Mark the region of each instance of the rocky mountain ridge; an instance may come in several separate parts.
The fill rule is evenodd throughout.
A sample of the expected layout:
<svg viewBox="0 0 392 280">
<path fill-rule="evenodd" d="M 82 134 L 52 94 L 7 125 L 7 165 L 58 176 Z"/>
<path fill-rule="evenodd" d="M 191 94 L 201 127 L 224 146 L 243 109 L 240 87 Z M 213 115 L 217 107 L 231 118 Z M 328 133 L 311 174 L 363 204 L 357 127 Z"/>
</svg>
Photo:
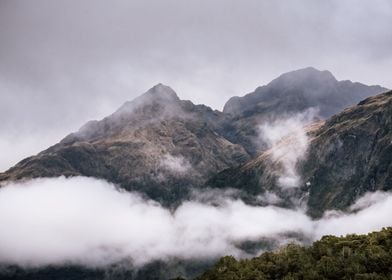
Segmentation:
<svg viewBox="0 0 392 280">
<path fill-rule="evenodd" d="M 76 176 L 88 176 L 102 178 L 114 183 L 127 190 L 136 190 L 166 205 L 175 203 L 185 198 L 191 188 L 197 187 L 203 184 L 205 178 L 219 171 L 234 166 L 249 159 L 249 155 L 240 145 L 232 143 L 218 133 L 216 128 L 221 118 L 222 113 L 212 110 L 208 107 L 201 105 L 195 105 L 189 101 L 181 101 L 173 90 L 166 86 L 159 84 L 140 97 L 131 102 L 127 102 L 112 115 L 100 121 L 89 122 L 78 131 L 67 136 L 61 142 L 38 154 L 22 161 L 8 171 L 0 175 L 0 181 L 39 177 Z"/>
<path fill-rule="evenodd" d="M 365 85 L 344 81 L 338 82 L 330 72 L 307 68 L 284 74 L 246 97 L 230 99 L 222 113 L 203 105 L 195 105 L 189 101 L 180 100 L 175 92 L 169 87 L 159 84 L 134 100 L 126 103 L 114 113 L 102 120 L 89 122 L 78 131 L 67 136 L 59 143 L 36 155 L 25 159 L 0 175 L 0 182 L 40 177 L 75 176 L 87 176 L 105 179 L 129 191 L 137 191 L 167 206 L 175 206 L 188 197 L 193 190 L 209 186 L 215 188 L 239 188 L 254 203 L 259 203 L 256 198 L 262 192 L 275 190 L 282 206 L 293 207 L 292 197 L 302 197 L 306 191 L 310 192 L 309 207 L 315 211 L 315 216 L 320 215 L 324 210 L 345 207 L 359 194 L 366 190 L 385 189 L 390 182 L 388 177 L 378 181 L 383 187 L 374 187 L 376 180 L 368 186 L 365 181 L 373 182 L 368 175 L 364 175 L 360 193 L 353 186 L 343 197 L 348 197 L 343 201 L 324 194 L 330 190 L 337 193 L 332 196 L 342 197 L 342 187 L 330 186 L 339 182 L 330 178 L 342 179 L 339 170 L 331 166 L 334 162 L 332 156 L 336 154 L 336 159 L 342 160 L 347 156 L 352 162 L 356 160 L 355 149 L 351 149 L 351 155 L 343 152 L 344 158 L 339 158 L 340 147 L 337 143 L 332 150 L 329 141 L 340 143 L 341 122 L 353 125 L 346 127 L 345 134 L 349 135 L 368 130 L 369 134 L 384 135 L 385 139 L 376 146 L 380 153 L 368 162 L 378 166 L 377 158 L 389 156 L 388 148 L 383 150 L 380 145 L 389 139 L 389 100 L 389 93 L 368 100 L 377 100 L 372 107 L 366 101 L 332 118 L 323 126 L 314 126 L 309 132 L 315 135 L 311 145 L 308 160 L 301 164 L 301 177 L 311 185 L 287 191 L 279 191 L 274 174 L 263 172 L 267 165 L 275 166 L 265 159 L 267 148 L 258 136 L 260 123 L 290 116 L 310 108 L 319 107 L 320 117 L 326 117 L 354 100 L 383 91 L 383 87 Z M 333 177 L 323 176 L 322 171 L 326 166 L 337 173 Z M 372 126 L 367 127 L 366 117 L 359 112 L 369 115 L 368 119 L 373 121 Z M 371 172 L 390 172 L 387 158 L 386 167 L 381 171 L 372 170 Z M 374 149 L 373 144 L 365 143 L 363 149 Z M 366 135 L 363 141 L 373 141 L 370 135 Z M 356 172 L 351 172 L 351 176 L 357 176 Z M 384 120 L 377 124 L 378 119 Z M 365 173 L 371 171 L 363 169 Z"/>
<path fill-rule="evenodd" d="M 250 154 L 255 155 L 259 152 L 260 148 L 259 144 L 253 141 L 258 133 L 256 128 L 261 119 L 273 120 L 277 118 L 287 117 L 296 113 L 305 111 L 310 108 L 315 108 L 318 112 L 318 116 L 322 119 L 326 119 L 348 107 L 353 105 L 370 96 L 384 92 L 388 89 L 378 86 L 369 86 L 359 83 L 354 83 L 347 80 L 343 81 L 339 81 L 328 71 L 320 71 L 312 67 L 310 67 L 283 74 L 266 85 L 259 87 L 253 92 L 241 97 L 233 97 L 225 104 L 223 112 L 232 116 L 230 125 L 227 129 L 231 132 L 227 138 L 234 143 L 240 143 Z"/>
</svg>

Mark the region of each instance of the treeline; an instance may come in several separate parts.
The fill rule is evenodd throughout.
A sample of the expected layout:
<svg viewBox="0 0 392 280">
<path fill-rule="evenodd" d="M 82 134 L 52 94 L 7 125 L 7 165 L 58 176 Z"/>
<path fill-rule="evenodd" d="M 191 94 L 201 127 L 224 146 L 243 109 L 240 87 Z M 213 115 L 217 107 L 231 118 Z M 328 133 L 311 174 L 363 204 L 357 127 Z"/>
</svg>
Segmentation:
<svg viewBox="0 0 392 280">
<path fill-rule="evenodd" d="M 370 233 L 366 235 L 348 235 L 344 237 L 326 236 L 309 247 L 303 247 L 298 245 L 292 244 L 273 252 L 267 252 L 257 257 L 247 260 L 237 260 L 231 256 L 221 258 L 214 267 L 196 279 L 199 280 L 249 280 L 282 279 L 286 280 L 307 279 L 339 279 L 356 280 L 373 279 L 371 280 L 385 279 L 392 280 L 392 226 L 377 232 Z"/>
</svg>

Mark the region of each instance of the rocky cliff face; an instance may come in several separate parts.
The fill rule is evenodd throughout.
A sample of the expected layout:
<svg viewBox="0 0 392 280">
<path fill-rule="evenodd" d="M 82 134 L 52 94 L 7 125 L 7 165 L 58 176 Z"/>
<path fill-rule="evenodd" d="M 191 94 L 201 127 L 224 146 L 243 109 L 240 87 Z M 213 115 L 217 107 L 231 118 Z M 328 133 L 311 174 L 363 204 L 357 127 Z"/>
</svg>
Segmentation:
<svg viewBox="0 0 392 280">
<path fill-rule="evenodd" d="M 312 141 L 307 159 L 300 167 L 304 181 L 310 183 L 308 205 L 310 214 L 318 216 L 327 209 L 344 209 L 367 191 L 386 190 L 392 190 L 392 91 L 369 98 L 331 118 L 316 132 Z"/>
</svg>

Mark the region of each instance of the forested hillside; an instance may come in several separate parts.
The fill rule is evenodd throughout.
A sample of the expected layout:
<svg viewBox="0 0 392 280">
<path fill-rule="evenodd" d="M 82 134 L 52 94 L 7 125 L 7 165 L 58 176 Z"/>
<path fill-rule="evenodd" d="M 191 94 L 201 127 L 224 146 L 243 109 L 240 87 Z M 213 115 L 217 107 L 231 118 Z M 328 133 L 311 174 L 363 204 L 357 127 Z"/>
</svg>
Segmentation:
<svg viewBox="0 0 392 280">
<path fill-rule="evenodd" d="M 344 237 L 326 236 L 309 247 L 303 247 L 298 245 L 292 244 L 273 252 L 267 252 L 257 257 L 247 260 L 237 260 L 230 256 L 222 257 L 213 268 L 202 275 L 196 280 L 245 280 L 284 279 L 286 280 L 293 279 L 392 279 L 392 226 L 377 232 L 370 233 L 366 235 L 348 235 Z"/>
</svg>

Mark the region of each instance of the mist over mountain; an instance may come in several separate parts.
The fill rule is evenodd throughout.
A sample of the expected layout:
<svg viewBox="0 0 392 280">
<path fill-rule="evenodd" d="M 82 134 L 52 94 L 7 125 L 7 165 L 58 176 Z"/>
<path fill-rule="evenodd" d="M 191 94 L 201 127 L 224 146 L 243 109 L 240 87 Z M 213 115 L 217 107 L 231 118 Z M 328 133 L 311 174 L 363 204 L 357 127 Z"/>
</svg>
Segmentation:
<svg viewBox="0 0 392 280">
<path fill-rule="evenodd" d="M 85 176 L 102 178 L 119 185 L 126 190 L 136 190 L 146 194 L 151 198 L 166 204 L 176 203 L 185 198 L 191 188 L 199 186 L 211 175 L 224 169 L 235 166 L 250 158 L 242 146 L 230 142 L 219 133 L 219 127 L 221 122 L 225 121 L 225 116 L 221 113 L 203 105 L 195 105 L 189 101 L 181 101 L 173 90 L 166 86 L 159 84 L 131 102 L 127 102 L 113 114 L 100 121 L 92 121 L 83 126 L 78 132 L 70 134 L 57 144 L 35 156 L 25 159 L 7 172 L 0 176 L 1 180 L 42 177 L 73 176 Z"/>
<path fill-rule="evenodd" d="M 382 87 L 337 80 L 329 71 L 307 68 L 283 74 L 268 84 L 243 97 L 233 97 L 226 103 L 223 112 L 179 98 L 169 86 L 158 84 L 132 101 L 125 102 L 117 111 L 101 120 L 91 121 L 39 154 L 26 158 L 0 175 L 0 223 L 7 228 L 0 233 L 0 263 L 4 267 L 0 272 L 11 279 L 51 276 L 61 279 L 74 276 L 89 279 L 165 279 L 177 276 L 196 277 L 223 255 L 247 258 L 292 242 L 308 245 L 325 234 L 366 233 L 391 224 L 390 209 L 392 178 L 392 92 Z M 23 238 L 24 232 L 30 232 L 30 241 Z"/>
<path fill-rule="evenodd" d="M 392 0 L 322 0 L 214 0 L 210 1 L 190 0 L 117 0 L 49 1 L 2 0 L 0 7 L 0 280 L 374 280 L 392 280 L 392 81 L 390 73 L 392 62 Z"/>
<path fill-rule="evenodd" d="M 233 115 L 240 116 L 252 115 L 256 112 L 271 113 L 271 110 L 275 114 L 301 111 L 311 107 L 318 107 L 320 117 L 327 118 L 339 112 L 349 106 L 357 103 L 363 99 L 372 95 L 385 91 L 387 89 L 380 86 L 369 86 L 356 82 L 352 82 L 348 80 L 340 81 L 336 80 L 332 73 L 326 70 L 321 71 L 312 67 L 308 67 L 283 74 L 264 86 L 259 87 L 253 92 L 241 97 L 232 97 L 224 106 L 223 112 Z"/>
<path fill-rule="evenodd" d="M 240 143 L 252 154 L 257 154 L 260 148 L 260 143 L 255 143 L 254 138 L 258 135 L 257 126 L 262 119 L 267 119 L 272 120 L 304 111 L 310 108 L 317 108 L 319 118 L 326 119 L 341 111 L 345 108 L 355 104 L 367 97 L 386 91 L 387 89 L 380 86 L 369 86 L 359 83 L 354 83 L 347 80 L 343 81 L 339 81 L 328 71 L 321 71 L 310 67 L 283 74 L 266 85 L 259 87 L 253 92 L 241 97 L 232 97 L 224 106 L 223 112 L 230 115 L 232 119 L 228 128 L 228 138 L 236 143 Z"/>
<path fill-rule="evenodd" d="M 364 97 L 384 91 L 381 86 L 367 86 L 347 81 L 338 82 L 330 72 L 317 70 L 313 68 L 306 68 L 284 74 L 265 86 L 257 88 L 254 93 L 228 101 L 222 113 L 203 105 L 195 105 L 191 102 L 180 100 L 175 92 L 168 86 L 158 84 L 134 100 L 127 102 L 111 115 L 99 121 L 90 121 L 77 132 L 70 134 L 60 142 L 35 156 L 25 159 L 6 172 L 0 175 L 0 181 L 26 178 L 68 176 L 85 176 L 105 179 L 118 185 L 127 190 L 137 190 L 151 198 L 167 205 L 175 205 L 189 197 L 191 189 L 203 186 L 207 180 L 225 169 L 237 167 L 267 148 L 265 141 L 259 137 L 259 124 L 285 118 L 312 108 L 315 112 L 307 122 L 327 117 L 349 105 L 353 105 Z"/>
<path fill-rule="evenodd" d="M 286 204 L 294 197 L 306 200 L 308 212 L 311 216 L 320 216 L 327 210 L 344 210 L 366 192 L 373 192 L 377 190 L 390 191 L 392 186 L 392 152 L 391 147 L 392 133 L 392 92 L 390 91 L 373 97 L 370 97 L 334 116 L 325 122 L 321 121 L 305 126 L 302 131 L 308 136 L 308 143 L 302 150 L 299 141 L 304 135 L 295 135 L 301 128 L 301 123 L 291 127 L 281 123 L 278 130 L 283 131 L 285 138 L 276 145 L 264 151 L 260 155 L 241 166 L 225 170 L 218 174 L 207 183 L 211 186 L 224 188 L 229 186 L 244 190 L 252 196 L 270 192 L 276 194 L 280 202 Z M 294 185 L 282 185 L 279 181 L 283 173 L 284 177 L 299 179 Z M 290 168 L 289 172 L 284 170 Z"/>
</svg>

